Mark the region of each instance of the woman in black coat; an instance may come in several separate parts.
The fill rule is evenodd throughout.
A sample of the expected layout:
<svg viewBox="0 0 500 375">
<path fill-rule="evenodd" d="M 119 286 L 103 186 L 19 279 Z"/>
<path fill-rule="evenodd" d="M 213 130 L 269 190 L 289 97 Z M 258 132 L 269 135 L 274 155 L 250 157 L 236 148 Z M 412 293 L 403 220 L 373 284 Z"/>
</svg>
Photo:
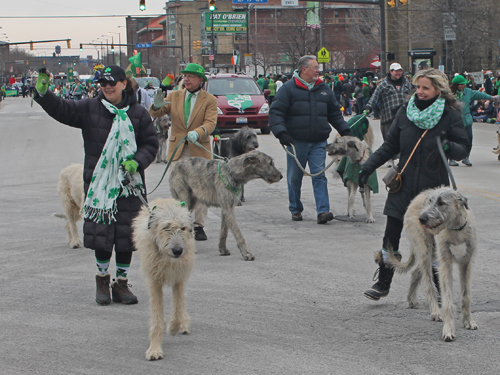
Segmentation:
<svg viewBox="0 0 500 375">
<path fill-rule="evenodd" d="M 460 102 L 455 99 L 448 86 L 446 76 L 436 69 L 420 70 L 415 76 L 413 82 L 416 86 L 416 93 L 412 95 L 410 101 L 399 109 L 385 140 L 381 147 L 373 153 L 363 166 L 359 176 L 360 185 L 363 185 L 374 171 L 400 152 L 399 171 L 409 161 L 402 175 L 402 186 L 397 192 L 389 193 L 384 210 L 387 220 L 382 249 L 376 256 L 376 261 L 379 265 L 379 281 L 363 294 L 368 298 L 376 301 L 388 295 L 394 271 L 385 267 L 387 243 L 391 244 L 397 257 L 401 258 L 398 252 L 404 215 L 412 199 L 424 190 L 450 184 L 445 164 L 438 151 L 436 138 L 441 137 L 444 150 L 448 158 L 459 160 L 468 153 L 470 143 L 462 121 L 460 110 Z M 426 130 L 426 132 L 410 160 L 410 155 Z"/>
<path fill-rule="evenodd" d="M 44 69 L 40 71 L 36 86 L 35 100 L 51 117 L 64 124 L 81 129 L 84 142 L 85 159 L 83 180 L 86 200 L 84 207 L 84 246 L 94 250 L 98 269 L 96 277 L 96 302 L 102 306 L 111 303 L 109 265 L 113 248 L 115 253 L 117 279 L 111 286 L 113 301 L 128 304 L 133 304 L 138 302 L 128 287 L 128 273 L 134 249 L 131 237 L 131 222 L 141 208 L 141 200 L 133 191 L 121 184 L 124 174 L 123 169 L 127 170 L 137 183 L 136 188 L 146 197 L 144 170 L 150 165 L 155 158 L 158 148 L 158 141 L 155 129 L 147 110 L 138 104 L 130 81 L 126 77 L 124 70 L 118 66 L 108 66 L 100 77 L 101 89 L 96 98 L 79 101 L 65 100 L 57 97 L 47 89 L 49 78 Z"/>
</svg>

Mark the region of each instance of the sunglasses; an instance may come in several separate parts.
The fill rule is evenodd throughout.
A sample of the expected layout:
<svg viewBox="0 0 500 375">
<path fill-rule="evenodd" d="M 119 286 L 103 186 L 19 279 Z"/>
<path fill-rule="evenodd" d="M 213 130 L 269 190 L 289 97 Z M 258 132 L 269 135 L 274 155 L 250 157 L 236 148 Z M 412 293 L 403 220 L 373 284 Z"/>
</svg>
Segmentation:
<svg viewBox="0 0 500 375">
<path fill-rule="evenodd" d="M 118 81 L 113 81 L 101 80 L 100 83 L 101 87 L 105 87 L 109 84 L 112 88 L 113 87 L 117 85 Z"/>
</svg>

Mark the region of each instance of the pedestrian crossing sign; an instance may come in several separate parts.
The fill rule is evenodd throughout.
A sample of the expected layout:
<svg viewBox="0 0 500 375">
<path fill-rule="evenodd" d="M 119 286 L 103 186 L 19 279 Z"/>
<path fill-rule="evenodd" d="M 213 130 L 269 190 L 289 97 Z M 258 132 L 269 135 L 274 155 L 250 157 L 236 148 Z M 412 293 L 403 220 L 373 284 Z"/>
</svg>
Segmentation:
<svg viewBox="0 0 500 375">
<path fill-rule="evenodd" d="M 318 63 L 329 63 L 330 61 L 330 54 L 328 50 L 324 47 L 319 50 L 317 55 L 318 57 Z"/>
</svg>

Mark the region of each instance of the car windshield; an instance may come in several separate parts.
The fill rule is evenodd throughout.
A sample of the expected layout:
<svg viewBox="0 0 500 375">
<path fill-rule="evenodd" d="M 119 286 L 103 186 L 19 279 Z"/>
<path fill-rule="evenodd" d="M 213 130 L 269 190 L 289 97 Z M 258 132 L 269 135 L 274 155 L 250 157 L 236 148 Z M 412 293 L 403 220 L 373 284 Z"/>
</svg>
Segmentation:
<svg viewBox="0 0 500 375">
<path fill-rule="evenodd" d="M 260 89 L 254 80 L 250 78 L 213 78 L 208 81 L 207 87 L 207 91 L 212 94 L 217 96 L 232 95 L 242 94 L 249 95 L 262 95 Z"/>
<path fill-rule="evenodd" d="M 147 86 L 148 82 L 151 82 L 154 88 L 159 88 L 160 86 L 160 82 L 158 78 L 154 77 L 137 77 L 135 79 L 141 88 L 145 88 Z"/>
</svg>

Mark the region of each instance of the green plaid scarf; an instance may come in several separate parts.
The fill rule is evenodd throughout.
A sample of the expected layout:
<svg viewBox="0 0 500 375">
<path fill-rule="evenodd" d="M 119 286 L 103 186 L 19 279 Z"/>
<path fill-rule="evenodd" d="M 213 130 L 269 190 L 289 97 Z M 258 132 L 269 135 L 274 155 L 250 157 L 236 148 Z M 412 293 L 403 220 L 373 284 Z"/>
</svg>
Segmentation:
<svg viewBox="0 0 500 375">
<path fill-rule="evenodd" d="M 94 170 L 89 189 L 83 208 L 84 217 L 93 220 L 94 222 L 108 224 L 116 220 L 114 216 L 117 211 L 116 199 L 119 197 L 127 197 L 131 194 L 137 195 L 139 191 L 143 193 L 144 189 L 140 174 L 136 173 L 134 177 L 136 183 L 123 186 L 120 182 L 125 179 L 120 166 L 122 162 L 133 158 L 137 150 L 134 129 L 127 112 L 129 106 L 122 109 L 117 108 L 102 98 L 101 102 L 111 113 L 115 114 L 112 126 L 100 157 Z"/>
<path fill-rule="evenodd" d="M 416 107 L 415 100 L 415 95 L 413 95 L 408 103 L 406 112 L 407 114 L 407 118 L 411 121 L 418 127 L 422 129 L 431 129 L 435 127 L 442 117 L 445 105 L 445 100 L 441 97 L 437 99 L 434 103 L 427 108 L 421 111 Z"/>
</svg>

